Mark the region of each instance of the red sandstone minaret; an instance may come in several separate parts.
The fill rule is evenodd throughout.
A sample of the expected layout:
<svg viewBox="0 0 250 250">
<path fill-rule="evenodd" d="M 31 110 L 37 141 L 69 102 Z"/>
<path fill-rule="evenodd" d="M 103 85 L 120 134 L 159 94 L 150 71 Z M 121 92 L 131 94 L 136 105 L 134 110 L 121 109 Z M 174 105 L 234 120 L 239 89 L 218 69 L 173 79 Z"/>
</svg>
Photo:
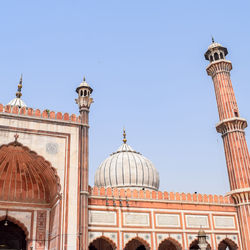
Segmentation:
<svg viewBox="0 0 250 250">
<path fill-rule="evenodd" d="M 247 127 L 247 121 L 240 117 L 238 108 L 230 77 L 230 71 L 232 70 L 232 66 L 231 62 L 225 59 L 228 52 L 226 48 L 217 43 L 213 40 L 206 53 L 205 54 L 205 58 L 210 61 L 210 63 L 207 68 L 207 73 L 211 76 L 213 80 L 219 115 L 220 122 L 216 126 L 217 132 L 221 133 L 223 140 L 230 185 L 231 190 L 229 194 L 233 197 L 237 207 L 241 234 L 242 245 L 244 250 L 250 249 L 250 161 L 248 149 L 245 137 L 244 129 Z"/>
<path fill-rule="evenodd" d="M 79 216 L 79 241 L 78 250 L 88 250 L 88 144 L 89 114 L 89 110 L 93 99 L 90 97 L 93 90 L 92 89 L 85 80 L 84 77 L 83 81 L 76 90 L 78 94 L 78 99 L 77 97 L 76 102 L 79 106 L 79 110 L 81 119 L 82 126 L 79 135 L 79 152 L 80 150 L 79 159 Z"/>
</svg>

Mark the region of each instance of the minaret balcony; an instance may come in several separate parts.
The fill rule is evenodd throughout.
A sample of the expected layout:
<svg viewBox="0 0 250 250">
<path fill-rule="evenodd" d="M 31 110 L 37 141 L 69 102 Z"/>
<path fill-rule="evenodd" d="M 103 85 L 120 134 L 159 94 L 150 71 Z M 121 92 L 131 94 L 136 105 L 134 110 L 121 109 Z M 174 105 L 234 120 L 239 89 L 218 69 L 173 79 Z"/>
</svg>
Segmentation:
<svg viewBox="0 0 250 250">
<path fill-rule="evenodd" d="M 234 118 L 225 119 L 220 122 L 216 125 L 216 130 L 224 136 L 229 133 L 236 132 L 243 132 L 244 134 L 244 130 L 247 126 L 247 122 L 246 119 L 239 117 L 232 117 Z"/>
<path fill-rule="evenodd" d="M 231 191 L 226 194 L 229 196 L 233 196 L 231 197 L 235 200 L 236 204 L 241 205 L 250 204 L 250 188 L 241 188 L 243 189 L 238 189 Z"/>
<path fill-rule="evenodd" d="M 232 65 L 231 61 L 223 59 L 219 59 L 219 60 L 211 62 L 207 67 L 206 70 L 208 75 L 213 77 L 217 74 L 223 72 L 227 72 L 227 73 L 231 71 L 232 69 Z"/>
</svg>

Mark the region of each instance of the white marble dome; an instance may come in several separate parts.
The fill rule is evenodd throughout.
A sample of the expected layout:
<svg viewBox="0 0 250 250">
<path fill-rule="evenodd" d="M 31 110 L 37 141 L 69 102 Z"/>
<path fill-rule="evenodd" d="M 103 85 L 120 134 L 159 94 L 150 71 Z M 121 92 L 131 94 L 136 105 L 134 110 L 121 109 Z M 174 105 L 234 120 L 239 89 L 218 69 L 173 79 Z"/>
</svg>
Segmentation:
<svg viewBox="0 0 250 250">
<path fill-rule="evenodd" d="M 27 107 L 27 106 L 24 101 L 19 98 L 15 98 L 13 99 L 7 104 L 13 106 L 18 106 L 19 108 L 26 107 Z"/>
<path fill-rule="evenodd" d="M 124 142 L 115 153 L 111 154 L 107 159 L 103 161 L 97 170 L 95 174 L 95 186 L 99 187 L 126 188 L 147 189 L 154 190 L 158 190 L 159 186 L 159 176 L 158 172 L 154 166 L 151 161 L 146 158 L 141 154 L 135 151 L 127 144 L 125 138 Z"/>
</svg>

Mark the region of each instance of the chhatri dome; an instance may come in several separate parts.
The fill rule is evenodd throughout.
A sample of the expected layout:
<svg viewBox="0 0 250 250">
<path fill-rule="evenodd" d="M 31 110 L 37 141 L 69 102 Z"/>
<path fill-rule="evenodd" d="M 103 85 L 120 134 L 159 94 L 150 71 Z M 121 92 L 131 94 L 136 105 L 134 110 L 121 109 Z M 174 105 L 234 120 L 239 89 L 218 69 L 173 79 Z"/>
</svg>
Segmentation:
<svg viewBox="0 0 250 250">
<path fill-rule="evenodd" d="M 127 143 L 126 134 L 124 129 L 123 138 L 123 143 L 116 152 L 111 154 L 107 159 L 103 161 L 97 170 L 95 174 L 95 186 L 100 187 L 125 188 L 134 188 L 143 189 L 158 190 L 159 186 L 159 176 L 158 172 L 151 161 L 146 158 L 141 154 L 133 150 Z"/>
<path fill-rule="evenodd" d="M 26 107 L 28 106 L 23 102 L 25 101 L 21 100 L 22 92 L 21 94 L 22 84 L 22 76 L 21 74 L 20 80 L 18 85 L 18 89 L 16 93 L 16 98 L 13 99 L 7 104 L 13 106 L 18 106 L 19 108 Z"/>
</svg>

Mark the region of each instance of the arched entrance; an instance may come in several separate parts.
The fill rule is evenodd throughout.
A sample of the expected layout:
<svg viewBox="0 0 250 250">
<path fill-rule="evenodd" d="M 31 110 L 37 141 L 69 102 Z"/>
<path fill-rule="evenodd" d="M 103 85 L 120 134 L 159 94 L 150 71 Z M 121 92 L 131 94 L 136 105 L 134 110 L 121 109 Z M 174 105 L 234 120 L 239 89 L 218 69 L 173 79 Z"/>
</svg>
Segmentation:
<svg viewBox="0 0 250 250">
<path fill-rule="evenodd" d="M 175 240 L 170 238 L 169 238 L 165 240 L 160 243 L 158 250 L 181 250 L 182 248 L 180 244 Z"/>
<path fill-rule="evenodd" d="M 198 240 L 197 239 L 195 240 L 190 244 L 190 248 L 189 249 L 191 250 L 200 249 L 198 245 Z M 210 247 L 209 243 L 206 249 L 207 250 L 211 250 L 211 245 Z"/>
<path fill-rule="evenodd" d="M 56 169 L 52 167 L 50 163 L 33 151 L 19 143 L 17 139 L 9 144 L 0 146 L 0 204 L 12 204 L 4 210 L 5 215 L 0 217 L 1 224 L 0 225 L 0 249 L 12 249 L 25 250 L 31 247 L 32 235 L 30 235 L 28 231 L 31 233 L 32 226 L 35 231 L 34 234 L 37 235 L 36 231 L 38 227 L 34 227 L 34 222 L 31 217 L 27 217 L 26 225 L 29 224 L 28 230 L 16 218 L 8 216 L 10 215 L 12 210 L 16 210 L 16 207 L 20 207 L 19 203 L 25 203 L 24 207 L 20 212 L 20 218 L 26 213 L 30 213 L 29 207 L 33 209 L 35 203 L 39 209 L 41 205 L 43 211 L 46 204 L 46 207 L 50 207 L 54 206 L 50 214 L 51 222 L 50 230 L 55 232 L 55 236 L 59 234 L 60 223 L 58 223 L 60 204 L 56 202 L 60 199 L 60 181 Z M 46 231 L 47 215 L 46 211 L 37 212 L 36 221 L 37 225 L 42 225 L 39 229 L 39 243 L 41 247 L 45 247 L 46 237 L 50 240 L 52 233 Z M 6 219 L 9 221 L 7 227 L 6 223 Z M 57 219 L 54 226 L 54 218 Z"/>
<path fill-rule="evenodd" d="M 114 250 L 116 249 L 115 244 L 110 241 L 112 240 L 108 240 L 108 239 L 104 237 L 99 237 L 101 238 L 98 238 L 91 243 L 90 242 L 89 249 L 90 250 Z"/>
<path fill-rule="evenodd" d="M 218 248 L 218 250 L 237 250 L 238 248 L 237 244 L 231 240 L 227 238 L 223 240 L 219 243 Z"/>
<path fill-rule="evenodd" d="M 24 231 L 16 224 L 12 222 L 7 219 L 8 220 L 4 220 L 0 221 L 0 249 L 19 250 L 25 250 L 26 248 L 26 236 Z"/>
<path fill-rule="evenodd" d="M 124 249 L 125 250 L 149 250 L 150 248 L 150 247 L 147 243 L 147 242 L 139 238 L 135 238 L 133 239 L 127 243 Z"/>
</svg>

